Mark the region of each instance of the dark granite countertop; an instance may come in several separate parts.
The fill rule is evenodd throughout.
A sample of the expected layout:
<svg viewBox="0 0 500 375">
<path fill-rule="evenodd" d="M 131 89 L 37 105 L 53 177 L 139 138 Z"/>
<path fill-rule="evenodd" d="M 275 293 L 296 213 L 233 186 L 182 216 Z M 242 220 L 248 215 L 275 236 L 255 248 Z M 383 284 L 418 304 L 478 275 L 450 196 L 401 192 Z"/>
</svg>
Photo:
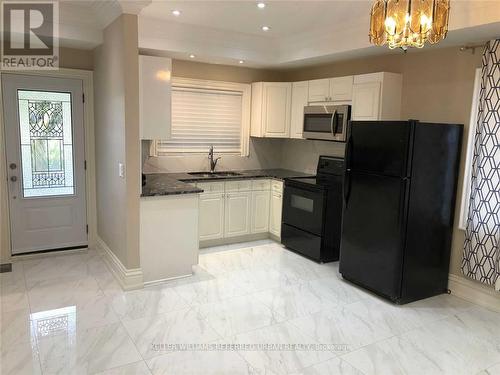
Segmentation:
<svg viewBox="0 0 500 375">
<path fill-rule="evenodd" d="M 187 173 L 160 173 L 146 174 L 146 183 L 142 188 L 142 197 L 200 193 L 204 191 L 193 186 L 192 183 L 196 182 L 211 181 L 238 180 L 260 178 L 270 178 L 280 180 L 287 178 L 313 176 L 310 174 L 282 169 L 265 169 L 261 170 L 254 170 L 232 171 L 239 174 L 236 176 L 194 176 Z"/>
</svg>

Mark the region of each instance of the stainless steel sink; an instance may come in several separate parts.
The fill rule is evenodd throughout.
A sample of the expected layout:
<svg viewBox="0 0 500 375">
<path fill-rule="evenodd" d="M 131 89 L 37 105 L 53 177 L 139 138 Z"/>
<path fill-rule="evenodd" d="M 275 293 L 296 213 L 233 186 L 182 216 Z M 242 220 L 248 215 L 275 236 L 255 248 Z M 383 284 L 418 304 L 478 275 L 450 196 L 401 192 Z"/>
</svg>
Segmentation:
<svg viewBox="0 0 500 375">
<path fill-rule="evenodd" d="M 213 172 L 215 173 L 207 172 L 189 172 L 188 174 L 193 176 L 202 177 L 225 177 L 238 176 L 241 174 L 240 173 L 228 171 L 222 171 L 220 172 Z"/>
</svg>

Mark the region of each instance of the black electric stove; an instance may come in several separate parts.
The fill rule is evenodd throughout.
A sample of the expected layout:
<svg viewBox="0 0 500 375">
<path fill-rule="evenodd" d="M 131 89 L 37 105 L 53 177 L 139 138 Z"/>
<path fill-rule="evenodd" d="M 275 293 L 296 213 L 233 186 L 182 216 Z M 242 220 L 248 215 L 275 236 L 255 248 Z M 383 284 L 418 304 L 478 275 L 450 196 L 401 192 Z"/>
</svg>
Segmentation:
<svg viewBox="0 0 500 375">
<path fill-rule="evenodd" d="M 344 159 L 331 156 L 319 156 L 316 177 L 296 178 L 285 179 L 285 183 L 283 203 L 283 218 L 281 238 L 285 247 L 318 262 L 327 262 L 339 260 L 340 239 L 342 216 L 342 197 L 344 169 Z"/>
</svg>

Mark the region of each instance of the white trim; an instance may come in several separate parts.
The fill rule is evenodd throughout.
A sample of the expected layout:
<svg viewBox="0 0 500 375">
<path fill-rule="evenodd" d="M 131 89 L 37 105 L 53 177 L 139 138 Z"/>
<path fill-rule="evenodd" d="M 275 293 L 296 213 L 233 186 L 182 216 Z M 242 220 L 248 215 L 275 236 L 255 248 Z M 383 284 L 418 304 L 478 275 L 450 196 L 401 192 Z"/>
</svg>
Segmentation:
<svg viewBox="0 0 500 375">
<path fill-rule="evenodd" d="M 97 249 L 108 268 L 123 289 L 128 290 L 140 289 L 144 287 L 143 276 L 142 268 L 127 269 L 116 256 L 102 239 L 97 235 Z"/>
<path fill-rule="evenodd" d="M 251 111 L 251 85 L 242 83 L 196 79 L 177 77 L 172 77 L 172 90 L 176 87 L 215 90 L 222 90 L 238 92 L 242 93 L 242 118 L 241 141 L 241 152 L 237 155 L 244 157 L 249 157 L 249 151 Z M 155 144 L 154 156 L 168 156 L 179 155 L 179 153 L 161 153 L 156 146 L 157 142 L 151 142 Z M 181 156 L 196 155 L 201 155 L 198 153 L 182 153 Z M 230 155 L 235 153 L 228 153 L 224 155 Z"/>
<path fill-rule="evenodd" d="M 477 118 L 479 101 L 479 97 L 481 85 L 481 68 L 477 68 L 475 72 L 475 77 L 472 102 L 468 132 L 467 147 L 463 180 L 459 223 L 458 224 L 458 228 L 464 230 L 466 229 L 470 196 L 471 185 L 472 167 L 474 149 L 475 135 L 477 124 Z"/>
<path fill-rule="evenodd" d="M 480 284 L 480 283 L 466 278 L 451 274 L 449 274 L 449 284 L 448 288 L 451 290 L 451 294 L 468 301 L 492 310 L 500 312 L 500 293 L 496 292 L 493 288 L 489 288 L 485 285 Z"/>
<path fill-rule="evenodd" d="M 88 253 L 89 249 L 88 246 L 84 248 L 78 249 L 60 250 L 56 250 L 48 252 L 36 253 L 30 253 L 17 255 L 11 258 L 11 262 L 14 263 L 26 260 L 33 259 L 40 259 L 47 258 L 55 256 L 62 256 L 74 254 L 83 254 Z"/>
<path fill-rule="evenodd" d="M 144 282 L 144 287 L 148 287 L 158 285 L 160 285 L 170 281 L 174 281 L 176 280 L 188 278 L 193 276 L 193 273 L 188 274 L 184 275 L 168 278 Z"/>
<path fill-rule="evenodd" d="M 94 110 L 93 89 L 93 72 L 88 70 L 68 69 L 62 68 L 58 70 L 42 71 L 33 71 L 7 72 L 10 74 L 14 74 L 64 78 L 82 79 L 83 83 L 83 93 L 85 97 L 84 110 L 85 144 L 85 158 L 87 162 L 86 185 L 87 223 L 89 227 L 88 238 L 88 247 L 95 247 L 97 234 L 96 203 L 95 164 Z M 0 179 L 5 182 L 0 183 L 0 207 L 6 207 L 6 212 L 8 212 L 8 202 L 6 168 L 6 156 L 4 150 L 0 155 Z M 6 222 L 0 222 L 0 237 L 4 232 L 7 238 L 1 240 L 0 244 L 5 244 L 8 249 L 0 248 L 0 258 L 2 261 L 10 261 L 12 256 L 10 246 L 10 220 L 9 215 L 6 215 Z M 0 86 L 0 144 L 4 145 L 5 140 L 3 118 L 3 112 L 1 90 Z"/>
</svg>

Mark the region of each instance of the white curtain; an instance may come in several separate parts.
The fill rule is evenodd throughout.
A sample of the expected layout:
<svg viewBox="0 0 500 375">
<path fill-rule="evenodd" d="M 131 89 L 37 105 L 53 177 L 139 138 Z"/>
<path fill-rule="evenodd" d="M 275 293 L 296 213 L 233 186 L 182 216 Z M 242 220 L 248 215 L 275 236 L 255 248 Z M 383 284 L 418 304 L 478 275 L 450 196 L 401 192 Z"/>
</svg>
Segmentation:
<svg viewBox="0 0 500 375">
<path fill-rule="evenodd" d="M 487 43 L 482 57 L 482 75 L 474 147 L 470 196 L 462 265 L 462 272 L 468 277 L 494 287 L 500 291 L 500 252 L 499 248 L 500 236 L 500 110 L 500 38 Z"/>
</svg>

